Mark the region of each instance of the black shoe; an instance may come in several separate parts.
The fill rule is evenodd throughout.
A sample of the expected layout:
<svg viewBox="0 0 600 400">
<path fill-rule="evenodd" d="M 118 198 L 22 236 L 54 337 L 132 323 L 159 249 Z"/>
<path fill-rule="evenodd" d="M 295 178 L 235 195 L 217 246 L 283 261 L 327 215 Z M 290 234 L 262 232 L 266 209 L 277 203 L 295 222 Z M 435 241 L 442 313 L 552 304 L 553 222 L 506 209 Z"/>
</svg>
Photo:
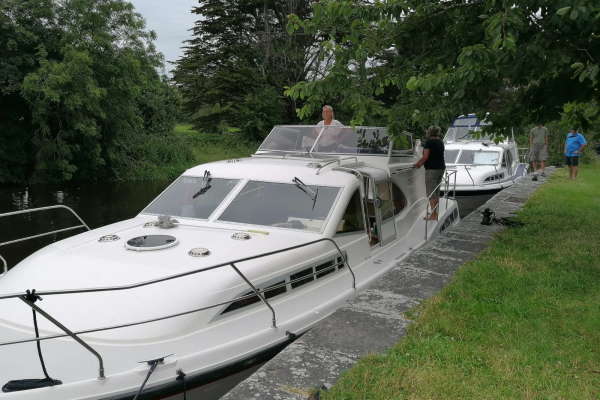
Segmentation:
<svg viewBox="0 0 600 400">
<path fill-rule="evenodd" d="M 538 176 L 537 175 L 533 175 L 532 180 L 533 181 L 538 181 Z"/>
</svg>

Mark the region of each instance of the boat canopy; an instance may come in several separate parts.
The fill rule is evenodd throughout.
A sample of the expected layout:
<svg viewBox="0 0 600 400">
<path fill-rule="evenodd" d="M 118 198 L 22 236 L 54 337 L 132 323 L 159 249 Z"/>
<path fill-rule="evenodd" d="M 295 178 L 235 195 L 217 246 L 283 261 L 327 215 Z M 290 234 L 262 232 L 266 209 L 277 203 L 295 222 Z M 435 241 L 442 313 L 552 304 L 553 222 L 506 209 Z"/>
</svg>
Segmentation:
<svg viewBox="0 0 600 400">
<path fill-rule="evenodd" d="M 447 143 L 461 141 L 492 141 L 492 137 L 489 135 L 483 135 L 479 133 L 483 127 L 491 125 L 489 122 L 479 120 L 475 114 L 469 114 L 465 116 L 459 116 L 448 129 L 443 141 Z"/>
<path fill-rule="evenodd" d="M 385 127 L 339 126 L 311 126 L 307 125 L 297 126 L 285 125 L 287 126 L 275 126 L 258 149 L 256 153 L 273 152 L 280 152 L 321 154 L 334 154 L 389 155 L 392 142 Z"/>
</svg>

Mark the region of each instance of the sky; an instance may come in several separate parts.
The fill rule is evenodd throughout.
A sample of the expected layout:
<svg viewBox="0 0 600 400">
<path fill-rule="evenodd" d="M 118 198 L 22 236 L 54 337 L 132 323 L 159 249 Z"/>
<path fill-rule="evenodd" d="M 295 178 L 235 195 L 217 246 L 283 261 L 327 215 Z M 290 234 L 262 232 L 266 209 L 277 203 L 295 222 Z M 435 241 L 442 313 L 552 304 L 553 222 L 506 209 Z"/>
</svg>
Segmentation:
<svg viewBox="0 0 600 400">
<path fill-rule="evenodd" d="M 198 4 L 198 0 L 129 0 L 135 7 L 137 12 L 141 14 L 146 20 L 147 29 L 155 31 L 158 37 L 155 43 L 156 47 L 165 56 L 165 65 L 167 72 L 174 68 L 167 62 L 177 60 L 183 53 L 182 46 L 184 41 L 191 38 L 190 30 L 198 16 L 191 13 L 191 9 Z"/>
</svg>

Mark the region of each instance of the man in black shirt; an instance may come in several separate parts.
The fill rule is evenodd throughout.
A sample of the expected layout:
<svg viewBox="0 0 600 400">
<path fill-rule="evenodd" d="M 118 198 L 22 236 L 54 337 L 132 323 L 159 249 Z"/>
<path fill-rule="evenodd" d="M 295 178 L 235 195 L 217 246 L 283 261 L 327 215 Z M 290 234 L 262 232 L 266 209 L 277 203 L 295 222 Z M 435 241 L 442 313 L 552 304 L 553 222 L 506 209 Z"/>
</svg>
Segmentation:
<svg viewBox="0 0 600 400">
<path fill-rule="evenodd" d="M 427 194 L 430 198 L 431 213 L 425 219 L 434 220 L 438 220 L 438 214 L 439 194 L 440 184 L 445 171 L 444 148 L 444 144 L 440 136 L 441 129 L 437 126 L 430 126 L 427 131 L 428 138 L 423 147 L 423 155 L 421 159 L 414 164 L 414 168 L 420 168 L 423 164 L 426 170 L 425 181 Z"/>
</svg>

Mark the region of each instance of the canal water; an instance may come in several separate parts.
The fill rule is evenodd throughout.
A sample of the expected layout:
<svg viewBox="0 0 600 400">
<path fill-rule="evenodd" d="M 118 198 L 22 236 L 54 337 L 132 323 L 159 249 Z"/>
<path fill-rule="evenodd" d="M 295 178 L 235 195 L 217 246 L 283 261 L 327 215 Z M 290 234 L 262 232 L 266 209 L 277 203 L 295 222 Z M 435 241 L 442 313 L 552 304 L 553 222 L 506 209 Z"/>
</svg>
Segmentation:
<svg viewBox="0 0 600 400">
<path fill-rule="evenodd" d="M 135 216 L 155 197 L 166 188 L 169 182 L 148 182 L 100 183 L 73 185 L 33 185 L 26 187 L 0 186 L 0 213 L 59 204 L 68 206 L 75 210 L 92 229 Z M 0 219 L 0 243 L 51 230 L 56 230 L 79 224 L 78 220 L 63 209 L 24 215 L 18 215 Z M 0 247 L 0 255 L 6 259 L 9 268 L 38 249 L 52 242 L 82 231 L 82 229 L 76 231 L 55 234 L 48 237 Z M 195 389 L 187 394 L 187 400 L 210 400 L 219 398 L 259 367 L 258 365 L 210 384 Z M 493 194 L 457 196 L 461 217 L 466 216 L 490 198 Z M 184 396 L 174 396 L 168 400 L 182 400 Z"/>
</svg>

